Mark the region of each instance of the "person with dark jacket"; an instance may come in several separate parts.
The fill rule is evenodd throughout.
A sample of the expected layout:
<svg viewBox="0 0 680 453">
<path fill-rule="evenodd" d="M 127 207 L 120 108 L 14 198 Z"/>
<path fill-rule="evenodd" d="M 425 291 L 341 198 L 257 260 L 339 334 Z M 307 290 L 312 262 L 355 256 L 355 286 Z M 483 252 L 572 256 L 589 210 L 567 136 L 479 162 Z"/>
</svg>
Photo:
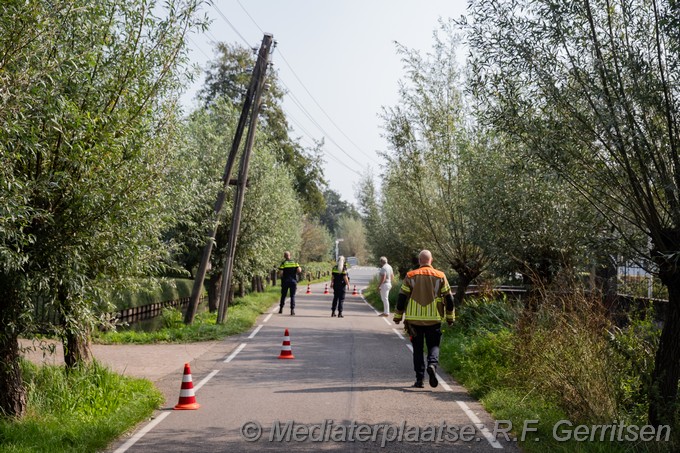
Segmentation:
<svg viewBox="0 0 680 453">
<path fill-rule="evenodd" d="M 300 272 L 301 274 L 301 267 L 297 262 L 291 259 L 291 253 L 288 251 L 284 251 L 284 260 L 279 267 L 279 272 L 281 280 L 281 294 L 279 314 L 283 313 L 283 308 L 285 304 L 285 300 L 288 293 L 290 293 L 290 299 L 291 315 L 295 315 L 295 297 L 297 286 L 297 277 Z"/>
<path fill-rule="evenodd" d="M 333 290 L 332 312 L 331 317 L 336 317 L 336 308 L 338 311 L 338 318 L 343 318 L 343 306 L 347 287 L 349 287 L 349 280 L 344 256 L 341 255 L 332 270 L 332 277 L 330 285 Z"/>
<path fill-rule="evenodd" d="M 454 303 L 449 284 L 444 273 L 432 267 L 432 253 L 428 250 L 422 250 L 419 255 L 419 268 L 409 271 L 403 280 L 396 306 L 395 314 L 393 320 L 398 325 L 403 319 L 406 328 L 410 335 L 413 348 L 413 361 L 416 380 L 412 387 L 423 388 L 424 371 L 428 372 L 430 386 L 435 387 L 439 384 L 436 372 L 439 360 L 439 349 L 441 337 L 441 322 L 444 317 L 449 325 L 453 324 L 455 318 L 454 311 Z M 423 348 L 425 344 L 428 350 L 426 367 Z"/>
</svg>

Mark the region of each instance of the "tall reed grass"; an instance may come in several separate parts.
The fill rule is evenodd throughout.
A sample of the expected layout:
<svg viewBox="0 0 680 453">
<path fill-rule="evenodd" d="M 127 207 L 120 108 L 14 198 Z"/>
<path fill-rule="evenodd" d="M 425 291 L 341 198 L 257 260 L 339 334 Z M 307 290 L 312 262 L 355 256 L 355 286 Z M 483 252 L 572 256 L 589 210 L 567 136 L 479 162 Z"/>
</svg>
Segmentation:
<svg viewBox="0 0 680 453">
<path fill-rule="evenodd" d="M 43 452 L 47 453 L 78 452 L 91 452 L 103 449 L 128 429 L 149 416 L 163 401 L 163 396 L 149 381 L 121 376 L 96 363 L 67 371 L 63 367 L 34 365 L 23 361 L 22 366 L 27 393 L 27 415 L 20 420 L 0 418 L 0 452 Z"/>
</svg>

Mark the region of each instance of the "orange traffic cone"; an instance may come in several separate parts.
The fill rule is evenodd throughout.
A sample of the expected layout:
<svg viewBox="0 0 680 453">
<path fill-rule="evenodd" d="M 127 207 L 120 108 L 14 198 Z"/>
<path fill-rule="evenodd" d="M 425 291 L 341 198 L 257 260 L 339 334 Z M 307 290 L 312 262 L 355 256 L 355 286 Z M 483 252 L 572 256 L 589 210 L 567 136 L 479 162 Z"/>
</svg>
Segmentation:
<svg viewBox="0 0 680 453">
<path fill-rule="evenodd" d="M 306 294 L 312 294 L 311 291 L 310 284 L 308 284 Z"/>
<path fill-rule="evenodd" d="M 288 329 L 285 329 L 284 338 L 281 351 L 278 357 L 280 359 L 293 359 L 295 358 L 292 352 L 289 333 Z"/>
<path fill-rule="evenodd" d="M 327 283 L 325 286 L 324 293 L 322 294 L 329 294 L 328 287 Z"/>
<path fill-rule="evenodd" d="M 354 285 L 354 287 L 352 295 L 354 296 L 358 295 L 356 287 L 356 285 Z"/>
<path fill-rule="evenodd" d="M 192 380 L 192 378 L 189 363 L 185 363 L 183 376 L 178 404 L 173 408 L 176 410 L 196 410 L 201 406 L 196 401 Z"/>
</svg>

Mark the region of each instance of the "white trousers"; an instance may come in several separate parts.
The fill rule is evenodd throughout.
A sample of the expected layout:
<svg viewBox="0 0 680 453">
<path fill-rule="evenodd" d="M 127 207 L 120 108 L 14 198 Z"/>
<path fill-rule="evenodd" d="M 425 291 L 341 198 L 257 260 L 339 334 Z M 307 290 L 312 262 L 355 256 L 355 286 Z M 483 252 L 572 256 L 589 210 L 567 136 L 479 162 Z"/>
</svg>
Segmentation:
<svg viewBox="0 0 680 453">
<path fill-rule="evenodd" d="M 387 283 L 383 283 L 380 287 L 380 296 L 383 303 L 384 308 L 383 313 L 388 314 L 390 313 L 389 300 L 388 296 L 390 291 L 392 287 L 392 285 Z"/>
</svg>

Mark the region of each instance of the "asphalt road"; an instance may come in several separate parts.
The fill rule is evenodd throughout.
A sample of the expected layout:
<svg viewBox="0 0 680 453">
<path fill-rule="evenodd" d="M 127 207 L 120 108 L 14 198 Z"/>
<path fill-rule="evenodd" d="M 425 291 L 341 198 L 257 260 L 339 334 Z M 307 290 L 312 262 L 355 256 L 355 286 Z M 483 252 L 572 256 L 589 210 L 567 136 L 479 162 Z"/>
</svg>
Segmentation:
<svg viewBox="0 0 680 453">
<path fill-rule="evenodd" d="M 289 316 L 288 300 L 283 315 L 275 308 L 258 320 L 257 326 L 224 349 L 203 360 L 197 370 L 192 367 L 192 381 L 199 410 L 177 411 L 170 406 L 157 412 L 151 422 L 139 426 L 137 431 L 112 446 L 110 452 L 217 452 L 286 451 L 390 452 L 459 451 L 519 451 L 515 443 L 505 441 L 502 435 L 493 437 L 494 420 L 449 376 L 440 370 L 441 383 L 437 388 L 430 388 L 426 380 L 425 389 L 410 388 L 415 379 L 409 341 L 402 336 L 402 328 L 383 318 L 358 295 L 352 297 L 353 284 L 360 290 L 365 287 L 376 269 L 355 267 L 350 270 L 351 284 L 345 303 L 344 318 L 330 318 L 331 295 L 323 295 L 324 284 L 311 285 L 312 294 L 305 294 L 307 285 L 299 284 L 295 316 Z M 289 329 L 293 360 L 278 359 L 282 347 L 285 329 Z M 176 388 L 179 395 L 180 376 Z M 246 435 L 258 438 L 246 440 Z"/>
</svg>

